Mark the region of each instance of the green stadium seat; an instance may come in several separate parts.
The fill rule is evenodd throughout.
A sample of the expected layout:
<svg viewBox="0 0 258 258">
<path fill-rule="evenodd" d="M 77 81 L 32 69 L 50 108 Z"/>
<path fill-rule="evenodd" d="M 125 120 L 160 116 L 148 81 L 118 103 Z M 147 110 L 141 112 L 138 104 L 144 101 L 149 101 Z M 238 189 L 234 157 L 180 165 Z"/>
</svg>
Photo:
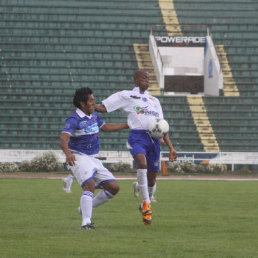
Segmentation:
<svg viewBox="0 0 258 258">
<path fill-rule="evenodd" d="M 92 87 L 97 102 L 119 90 L 131 89 L 133 85 L 133 73 L 138 67 L 134 51 L 133 44 L 147 44 L 151 25 L 164 23 L 157 1 L 132 1 L 65 1 L 49 0 L 38 2 L 34 0 L 26 0 L 22 3 L 18 0 L 2 0 L 0 17 L 1 81 L 0 99 L 2 104 L 1 109 L 0 148 L 50 149 L 59 149 L 58 138 L 65 119 L 73 110 L 72 97 L 75 89 L 84 86 Z M 239 98 L 223 97 L 214 98 L 204 97 L 206 109 L 222 151 L 240 150 L 240 146 L 244 146 L 241 151 L 252 151 L 258 148 L 248 141 L 257 127 L 257 96 L 258 92 L 257 53 L 257 13 L 254 1 L 237 1 L 229 0 L 221 2 L 196 0 L 175 0 L 174 4 L 181 24 L 206 24 L 210 26 L 215 45 L 224 45 L 233 74 L 240 93 Z M 172 141 L 178 151 L 205 151 L 197 133 L 189 106 L 185 97 L 174 97 L 160 96 L 159 98 L 163 106 L 165 118 L 170 122 Z M 106 150 L 126 150 L 125 144 L 129 131 L 101 135 L 101 149 Z M 103 119 L 107 122 L 124 122 L 125 118 L 119 112 L 112 114 L 104 114 Z M 184 35 L 192 34 L 187 26 L 181 28 Z M 228 140 L 226 133 L 235 137 L 232 142 Z M 8 128 L 13 137 L 8 139 Z M 18 126 L 20 134 L 14 132 Z M 202 29 L 197 29 L 202 34 Z"/>
</svg>

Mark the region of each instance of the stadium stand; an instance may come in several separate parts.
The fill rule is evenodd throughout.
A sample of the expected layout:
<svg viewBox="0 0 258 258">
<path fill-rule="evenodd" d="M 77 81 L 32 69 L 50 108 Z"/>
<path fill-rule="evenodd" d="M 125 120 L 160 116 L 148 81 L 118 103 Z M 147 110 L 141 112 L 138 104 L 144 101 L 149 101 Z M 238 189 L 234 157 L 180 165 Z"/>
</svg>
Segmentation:
<svg viewBox="0 0 258 258">
<path fill-rule="evenodd" d="M 87 86 L 92 88 L 97 102 L 119 90 L 133 88 L 133 72 L 140 66 L 136 51 L 135 43 L 141 46 L 147 45 L 151 26 L 158 24 L 164 24 L 165 18 L 158 1 L 154 0 L 135 1 L 103 0 L 94 1 L 86 0 L 82 1 L 78 0 L 70 1 L 3 0 L 0 12 L 0 46 L 1 68 L 0 79 L 1 89 L 0 94 L 1 106 L 0 149 L 59 149 L 58 138 L 65 119 L 73 110 L 71 101 L 75 88 Z M 249 0 L 244 2 L 239 0 L 212 1 L 208 0 L 174 0 L 174 6 L 179 24 L 204 24 L 210 27 L 212 36 L 218 51 L 224 76 L 224 89 L 231 89 L 232 84 L 236 85 L 236 90 L 222 91 L 219 97 L 203 97 L 203 102 L 218 145 L 220 151 L 258 151 L 257 120 L 258 74 L 257 69 L 258 39 L 257 2 Z M 164 96 L 158 92 L 158 97 L 163 105 L 165 116 L 170 124 L 170 134 L 177 151 L 207 151 L 206 144 L 200 136 L 186 97 L 172 97 Z M 107 134 L 102 133 L 100 138 L 102 150 L 126 150 L 126 142 L 128 131 Z M 118 112 L 103 115 L 105 122 L 120 122 L 126 119 Z M 186 35 L 200 32 L 181 26 L 181 34 Z M 148 60 L 147 64 L 142 62 L 143 68 L 152 69 Z M 171 1 L 161 1 L 168 9 Z M 167 15 L 173 16 L 168 10 Z"/>
<path fill-rule="evenodd" d="M 252 120 L 256 120 L 257 112 L 257 90 L 258 74 L 256 69 L 258 60 L 258 40 L 256 31 L 258 27 L 257 10 L 258 5 L 256 1 L 249 1 L 245 2 L 239 1 L 194 1 L 174 1 L 180 24 L 188 23 L 195 24 L 207 24 L 211 29 L 211 35 L 216 46 L 224 46 L 225 54 L 221 53 L 217 51 L 224 76 L 224 89 L 227 88 L 227 84 L 232 84 L 232 79 L 236 85 L 240 95 L 228 96 L 223 91 L 220 97 L 203 97 L 206 110 L 220 149 L 222 151 L 257 151 L 258 136 Z M 222 59 L 226 53 L 227 61 Z M 227 78 L 232 73 L 233 78 Z M 191 22 L 188 20 L 191 16 Z"/>
</svg>

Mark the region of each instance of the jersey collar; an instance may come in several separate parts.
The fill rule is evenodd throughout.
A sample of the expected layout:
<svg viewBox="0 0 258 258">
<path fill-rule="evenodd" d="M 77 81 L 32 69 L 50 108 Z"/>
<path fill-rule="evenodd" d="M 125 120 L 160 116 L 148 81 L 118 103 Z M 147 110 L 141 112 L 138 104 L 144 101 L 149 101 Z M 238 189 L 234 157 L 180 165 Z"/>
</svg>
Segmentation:
<svg viewBox="0 0 258 258">
<path fill-rule="evenodd" d="M 147 93 L 148 95 L 148 91 L 146 91 L 143 93 L 141 93 L 139 88 L 140 87 L 136 86 L 131 90 L 137 92 L 140 94 L 144 94 Z"/>
<path fill-rule="evenodd" d="M 89 116 L 84 113 L 81 109 L 77 108 L 76 111 L 76 112 L 79 116 L 81 118 L 87 117 L 90 118 L 92 117 L 92 114 Z"/>
</svg>

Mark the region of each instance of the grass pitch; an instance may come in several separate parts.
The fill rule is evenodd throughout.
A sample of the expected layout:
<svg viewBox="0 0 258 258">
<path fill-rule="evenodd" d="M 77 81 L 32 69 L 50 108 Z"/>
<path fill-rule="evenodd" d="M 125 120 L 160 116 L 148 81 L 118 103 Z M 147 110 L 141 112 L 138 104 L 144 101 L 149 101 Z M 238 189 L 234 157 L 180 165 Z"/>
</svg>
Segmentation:
<svg viewBox="0 0 258 258">
<path fill-rule="evenodd" d="M 113 200 L 93 210 L 93 219 L 96 226 L 96 231 L 86 231 L 80 230 L 81 218 L 77 211 L 82 190 L 75 181 L 72 188 L 73 194 L 63 193 L 61 180 L 37 179 L 0 179 L 0 257 L 52 257 L 166 257 L 258 257 L 258 181 L 235 182 L 225 181 L 158 181 L 156 198 L 158 202 L 152 204 L 153 216 L 152 226 L 143 226 L 138 208 L 140 200 L 133 197 L 132 190 L 132 180 L 119 181 L 120 187 L 120 192 Z"/>
</svg>

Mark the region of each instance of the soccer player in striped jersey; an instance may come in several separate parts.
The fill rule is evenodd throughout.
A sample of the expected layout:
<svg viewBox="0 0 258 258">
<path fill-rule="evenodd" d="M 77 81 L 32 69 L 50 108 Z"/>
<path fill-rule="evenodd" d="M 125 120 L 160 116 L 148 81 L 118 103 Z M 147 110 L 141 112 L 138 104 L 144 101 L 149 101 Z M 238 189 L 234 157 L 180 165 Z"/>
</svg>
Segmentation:
<svg viewBox="0 0 258 258">
<path fill-rule="evenodd" d="M 81 186 L 83 191 L 80 201 L 80 208 L 82 215 L 82 221 L 81 228 L 86 230 L 95 229 L 95 227 L 92 222 L 92 209 L 106 202 L 115 196 L 119 190 L 119 186 L 112 173 L 105 168 L 100 160 L 95 157 L 99 152 L 99 131 L 110 132 L 129 128 L 128 127 L 127 123 L 115 124 L 105 124 L 98 114 L 94 112 L 95 102 L 91 88 L 81 88 L 76 90 L 73 100 L 73 103 L 76 109 L 66 120 L 60 138 L 60 145 L 66 157 L 66 162 L 68 165 L 68 169 L 71 170 L 76 179 Z M 94 192 L 96 188 L 103 188 L 94 198 Z"/>
</svg>

